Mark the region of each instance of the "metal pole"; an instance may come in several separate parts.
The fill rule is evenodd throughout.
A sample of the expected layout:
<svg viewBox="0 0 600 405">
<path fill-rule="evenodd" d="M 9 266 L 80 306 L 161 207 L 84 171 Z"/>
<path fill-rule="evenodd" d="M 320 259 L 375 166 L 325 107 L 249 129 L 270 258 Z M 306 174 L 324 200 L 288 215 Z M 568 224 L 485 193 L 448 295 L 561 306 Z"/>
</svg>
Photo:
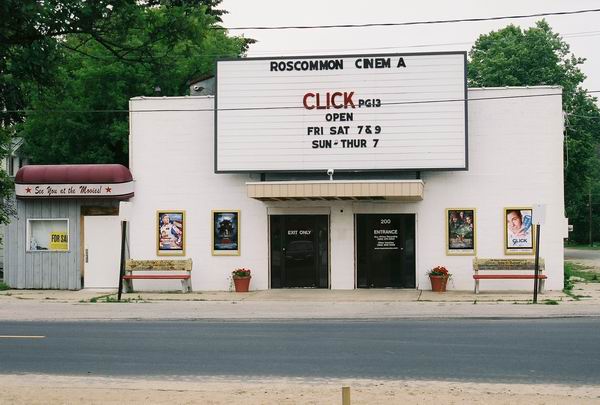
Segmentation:
<svg viewBox="0 0 600 405">
<path fill-rule="evenodd" d="M 539 254 L 540 232 L 540 228 L 541 228 L 539 224 L 537 224 L 535 230 L 536 228 L 536 232 L 535 239 L 536 239 L 535 246 L 535 261 L 534 284 L 534 288 L 533 303 L 537 305 L 538 286 L 539 282 L 538 278 L 539 274 Z"/>
<path fill-rule="evenodd" d="M 591 182 L 590 184 L 589 193 L 588 197 L 589 215 L 589 242 L 590 246 L 593 246 L 592 222 L 592 201 Z"/>
<path fill-rule="evenodd" d="M 125 271 L 125 253 L 126 239 L 127 221 L 121 221 L 122 234 L 121 239 L 121 248 L 120 269 L 119 273 L 118 294 L 118 301 L 121 301 L 123 278 Z"/>
</svg>

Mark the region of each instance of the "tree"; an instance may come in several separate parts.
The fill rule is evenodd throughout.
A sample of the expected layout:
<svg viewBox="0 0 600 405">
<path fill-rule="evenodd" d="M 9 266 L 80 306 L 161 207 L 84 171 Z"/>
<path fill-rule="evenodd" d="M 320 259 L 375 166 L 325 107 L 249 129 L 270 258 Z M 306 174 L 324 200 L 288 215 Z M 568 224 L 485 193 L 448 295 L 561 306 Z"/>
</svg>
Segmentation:
<svg viewBox="0 0 600 405">
<path fill-rule="evenodd" d="M 574 238 L 579 241 L 587 241 L 589 224 L 588 198 L 590 190 L 600 184 L 600 161 L 599 157 L 600 133 L 600 113 L 595 98 L 591 97 L 582 86 L 585 76 L 578 67 L 586 61 L 570 53 L 569 45 L 543 20 L 538 22 L 535 26 L 525 30 L 512 25 L 479 37 L 469 54 L 468 77 L 469 87 L 556 85 L 563 86 L 563 109 L 567 115 L 565 145 L 565 195 L 566 215 L 574 226 Z M 596 226 L 596 238 L 600 237 L 600 226 Z"/>
<path fill-rule="evenodd" d="M 62 51 L 69 49 L 74 52 L 79 52 L 65 41 L 66 37 L 81 36 L 84 43 L 92 42 L 102 47 L 115 58 L 131 62 L 151 62 L 155 56 L 146 50 L 158 39 L 168 46 L 174 46 L 181 37 L 179 29 L 186 26 L 189 15 L 202 9 L 217 22 L 221 21 L 220 17 L 226 11 L 216 9 L 222 0 L 105 0 L 83 1 L 61 0 L 3 0 L 0 4 L 0 76 L 0 122 L 7 125 L 24 120 L 21 110 L 28 108 L 28 99 L 31 94 L 52 83 L 57 67 L 61 62 Z M 141 28 L 140 23 L 150 23 L 144 29 L 146 33 L 144 39 L 134 43 L 120 41 Z M 161 19 L 141 18 L 152 14 L 157 8 L 164 11 Z"/>
<path fill-rule="evenodd" d="M 186 90 L 185 80 L 210 72 L 215 55 L 222 53 L 231 56 L 239 56 L 253 40 L 228 37 L 223 29 L 215 29 L 226 11 L 217 9 L 222 0 L 103 0 L 85 1 L 57 0 L 3 0 L 0 4 L 0 125 L 0 158 L 8 151 L 1 146 L 16 134 L 25 138 L 24 150 L 35 163 L 71 163 L 114 162 L 127 163 L 127 148 L 128 114 L 120 112 L 80 112 L 98 110 L 127 110 L 129 97 L 153 94 L 155 85 L 161 86 L 164 95 L 184 95 Z M 12 194 L 12 182 L 0 168 L 0 202 L 7 200 L 2 197 Z M 12 208 L 6 203 L 0 203 L 0 223 L 7 222 Z M 64 110 L 70 113 L 49 113 L 49 111 Z"/>
<path fill-rule="evenodd" d="M 179 0 L 163 1 L 151 0 L 144 2 L 122 0 L 95 2 L 85 10 L 75 9 L 70 12 L 87 17 L 65 27 L 55 23 L 48 30 L 55 34 L 63 33 L 52 38 L 56 45 L 53 54 L 55 60 L 50 77 L 39 83 L 31 79 L 21 87 L 27 90 L 33 81 L 36 88 L 32 91 L 22 91 L 24 103 L 31 111 L 26 119 L 18 128 L 18 134 L 25 138 L 24 152 L 36 163 L 127 163 L 128 101 L 133 96 L 154 95 L 154 87 L 160 87 L 162 95 L 186 95 L 188 79 L 212 72 L 215 58 L 219 56 L 236 57 L 243 53 L 252 40 L 227 36 L 226 30 L 216 28 L 224 11 L 216 9 L 221 0 Z M 38 40 L 47 40 L 36 34 L 20 36 Z"/>
</svg>

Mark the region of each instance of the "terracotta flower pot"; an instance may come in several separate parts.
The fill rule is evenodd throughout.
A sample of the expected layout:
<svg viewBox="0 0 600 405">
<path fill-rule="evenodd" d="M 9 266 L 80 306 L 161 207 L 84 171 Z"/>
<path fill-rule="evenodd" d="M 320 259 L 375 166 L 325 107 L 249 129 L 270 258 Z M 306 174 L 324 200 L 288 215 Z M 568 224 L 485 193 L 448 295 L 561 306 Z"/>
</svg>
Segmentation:
<svg viewBox="0 0 600 405">
<path fill-rule="evenodd" d="M 235 291 L 238 292 L 248 292 L 249 290 L 249 286 L 251 278 L 251 276 L 249 277 L 234 277 L 233 279 L 235 287 Z"/>
<path fill-rule="evenodd" d="M 437 292 L 445 292 L 446 290 L 447 283 L 448 279 L 448 276 L 434 275 L 429 275 L 430 279 L 432 288 L 432 291 Z"/>
</svg>

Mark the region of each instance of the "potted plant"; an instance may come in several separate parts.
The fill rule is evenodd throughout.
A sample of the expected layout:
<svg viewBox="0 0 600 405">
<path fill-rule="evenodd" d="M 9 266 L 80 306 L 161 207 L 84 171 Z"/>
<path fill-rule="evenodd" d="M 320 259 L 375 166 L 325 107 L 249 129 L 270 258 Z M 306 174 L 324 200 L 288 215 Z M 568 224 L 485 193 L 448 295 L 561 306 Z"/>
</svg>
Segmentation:
<svg viewBox="0 0 600 405">
<path fill-rule="evenodd" d="M 446 290 L 447 282 L 451 275 L 447 269 L 443 266 L 436 266 L 427 273 L 431 281 L 432 291 L 437 292 L 445 292 Z"/>
<path fill-rule="evenodd" d="M 251 270 L 244 268 L 238 268 L 232 271 L 232 277 L 235 287 L 235 292 L 249 292 L 249 285 L 251 277 Z"/>
</svg>

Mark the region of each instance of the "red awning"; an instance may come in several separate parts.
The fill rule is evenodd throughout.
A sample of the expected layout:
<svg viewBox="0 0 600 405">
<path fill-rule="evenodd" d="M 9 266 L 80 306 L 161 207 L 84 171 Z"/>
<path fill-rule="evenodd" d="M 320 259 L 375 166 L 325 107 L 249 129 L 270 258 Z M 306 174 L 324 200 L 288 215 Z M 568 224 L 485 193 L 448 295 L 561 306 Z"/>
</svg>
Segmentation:
<svg viewBox="0 0 600 405">
<path fill-rule="evenodd" d="M 129 169 L 122 165 L 116 164 L 86 164 L 84 165 L 31 165 L 22 167 L 15 176 L 15 187 L 17 197 L 28 198 L 76 198 L 85 197 L 126 199 L 133 196 L 133 178 Z"/>
<path fill-rule="evenodd" d="M 80 165 L 30 165 L 22 167 L 16 174 L 15 179 L 15 184 L 94 184 L 109 183 L 111 184 L 129 182 L 133 180 L 131 173 L 125 166 L 118 164 L 84 164 Z"/>
</svg>

